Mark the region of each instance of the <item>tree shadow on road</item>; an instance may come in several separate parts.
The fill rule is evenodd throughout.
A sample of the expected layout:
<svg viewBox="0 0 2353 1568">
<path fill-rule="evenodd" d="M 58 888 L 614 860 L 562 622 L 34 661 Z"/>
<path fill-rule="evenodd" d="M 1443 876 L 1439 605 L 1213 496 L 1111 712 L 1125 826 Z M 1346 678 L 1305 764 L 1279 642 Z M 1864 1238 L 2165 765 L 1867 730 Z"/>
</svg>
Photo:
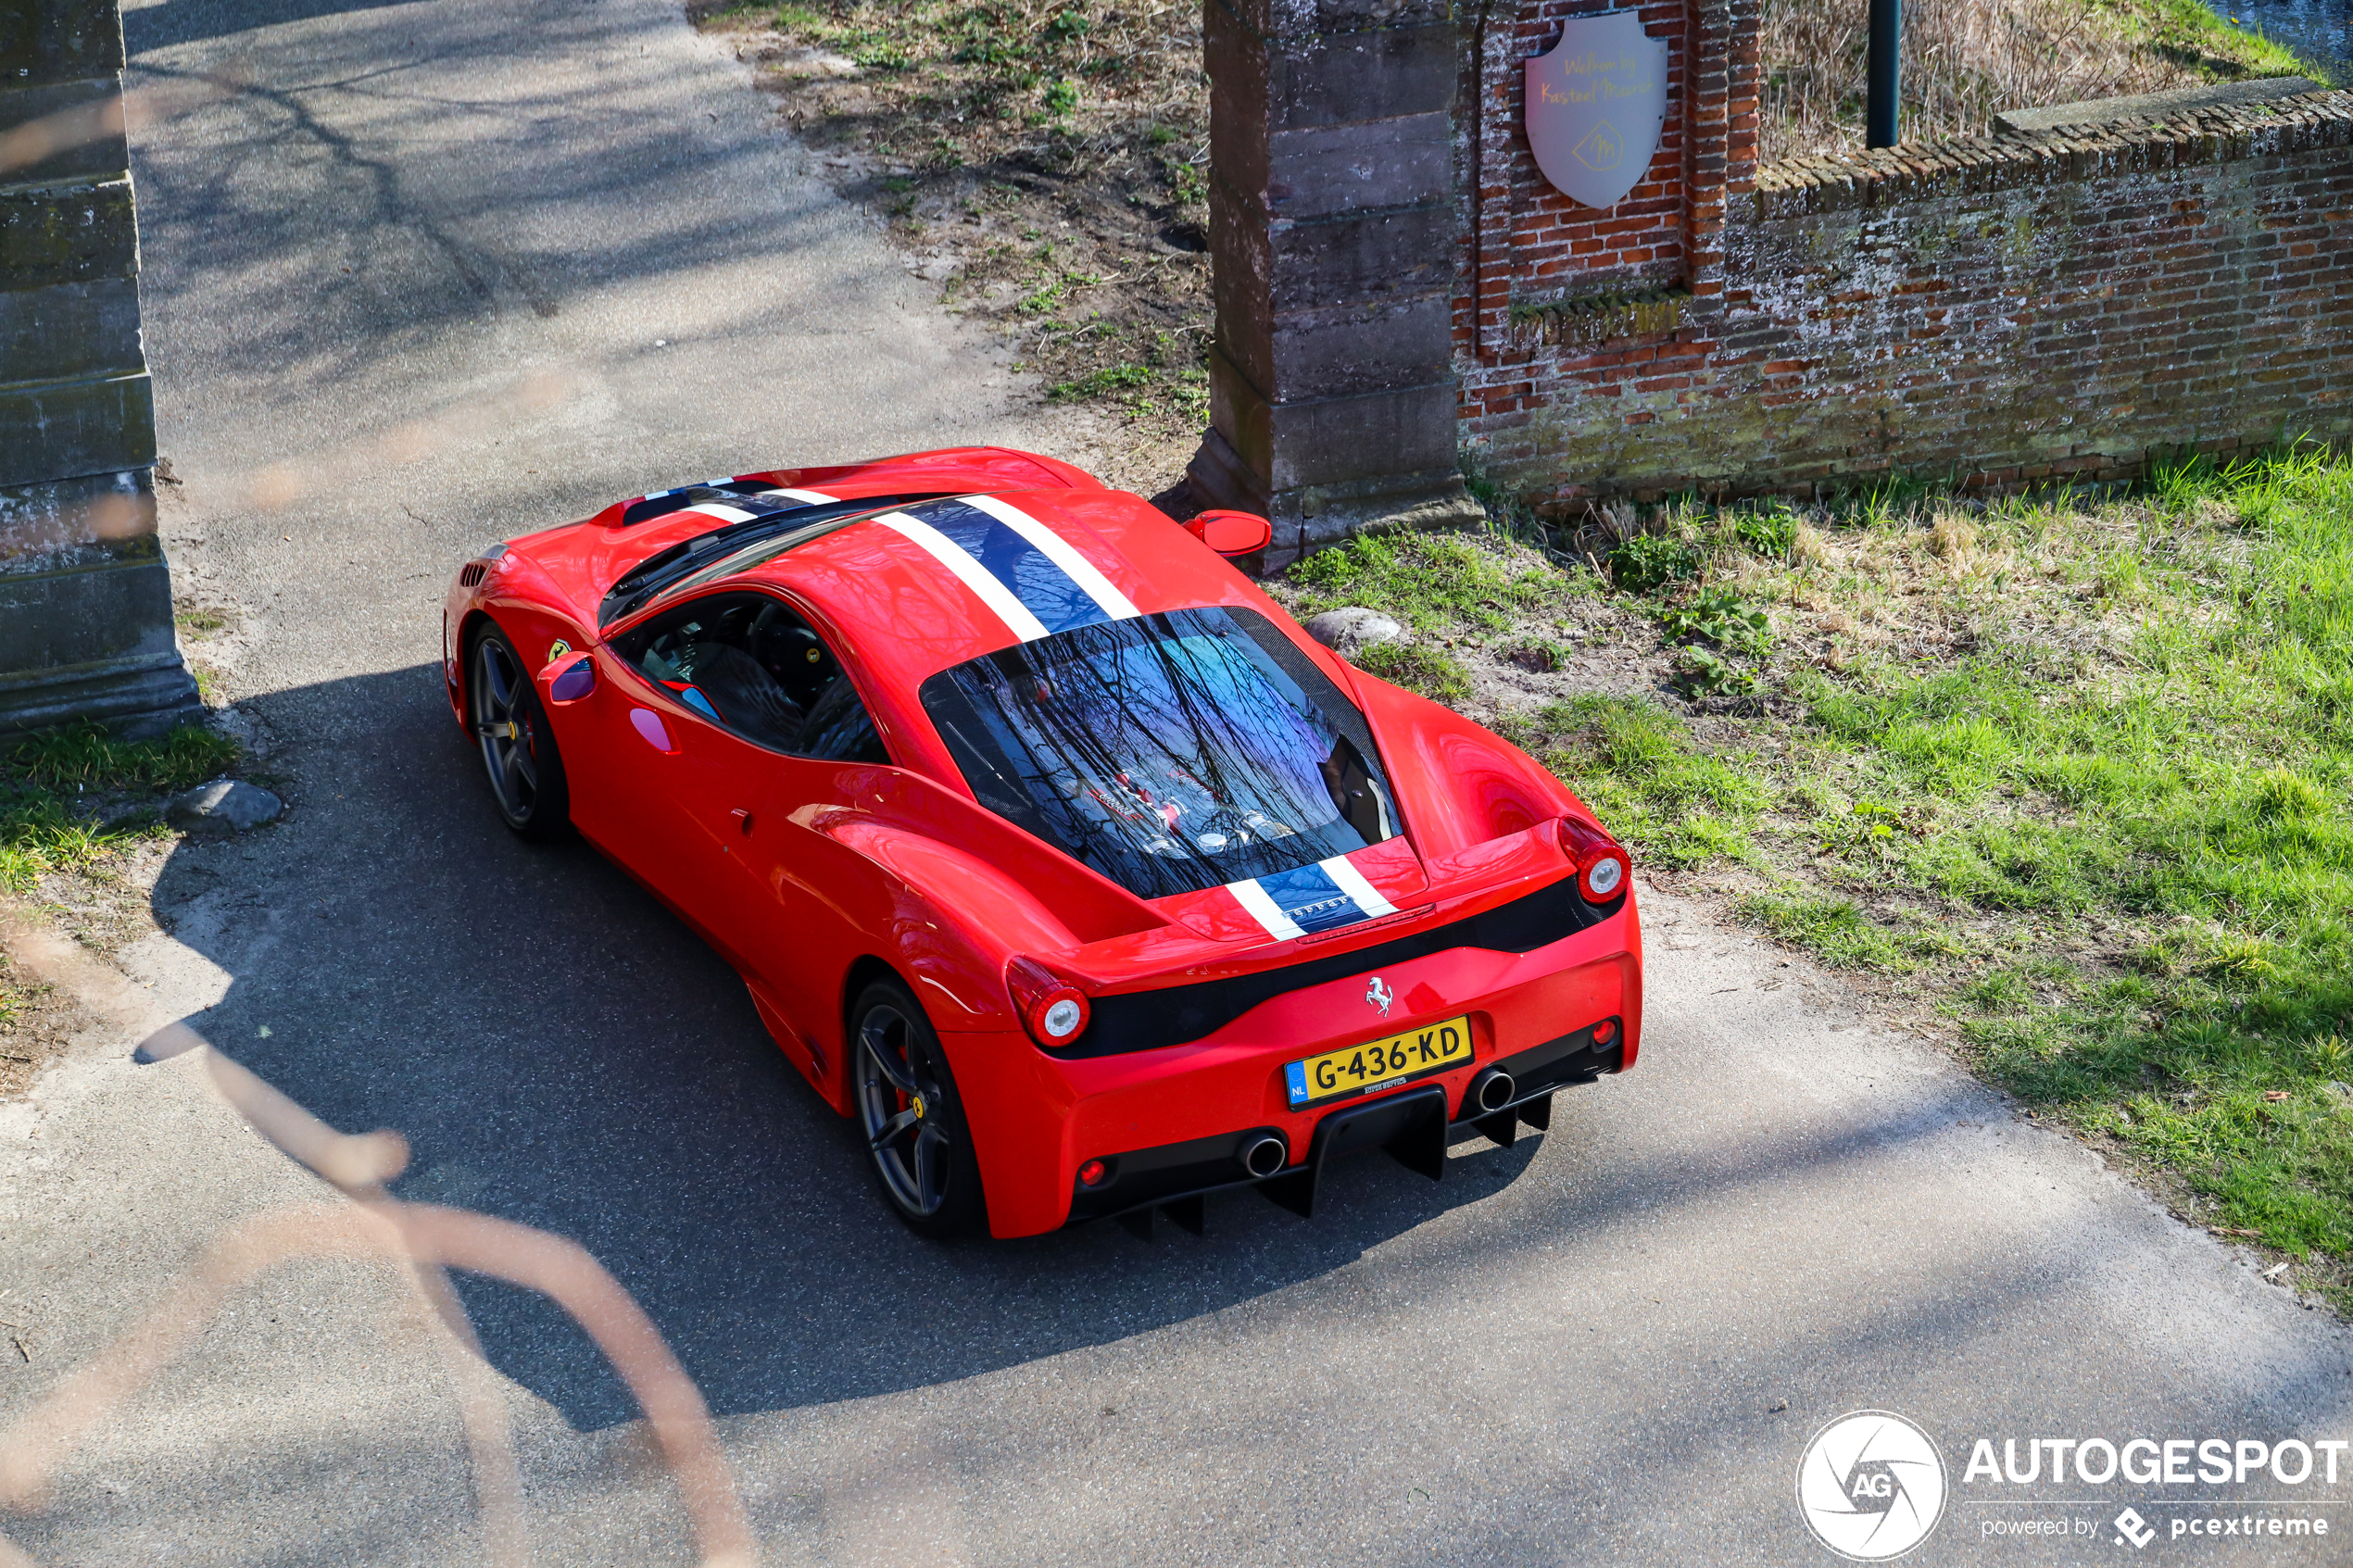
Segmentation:
<svg viewBox="0 0 2353 1568">
<path fill-rule="evenodd" d="M 222 1002 L 190 1021 L 219 1047 L 342 1129 L 399 1128 L 415 1149 L 400 1197 L 468 1207 L 579 1239 L 643 1302 L 720 1415 L 838 1400 L 950 1381 L 1180 1323 L 1323 1274 L 1446 1210 L 1507 1186 L 1540 1146 L 1465 1143 L 1437 1185 L 1376 1155 L 1340 1167 L 1310 1224 L 1246 1192 L 1213 1200 L 1206 1239 L 1164 1229 L 1151 1243 L 1104 1224 L 1026 1240 L 937 1246 L 907 1234 L 876 1196 L 856 1135 L 784 1061 L 732 970 L 651 897 L 582 842 L 534 848 L 505 832 L 430 665 L 280 693 L 245 705 L 285 746 L 260 765 L 280 770 L 291 809 L 277 825 L 228 846 L 189 840 L 174 854 L 154 895 L 158 919 L 233 978 Z M 504 1286 L 469 1280 L 463 1292 L 493 1362 L 585 1430 L 635 1418 L 635 1405 L 587 1342 L 550 1304 Z"/>
</svg>

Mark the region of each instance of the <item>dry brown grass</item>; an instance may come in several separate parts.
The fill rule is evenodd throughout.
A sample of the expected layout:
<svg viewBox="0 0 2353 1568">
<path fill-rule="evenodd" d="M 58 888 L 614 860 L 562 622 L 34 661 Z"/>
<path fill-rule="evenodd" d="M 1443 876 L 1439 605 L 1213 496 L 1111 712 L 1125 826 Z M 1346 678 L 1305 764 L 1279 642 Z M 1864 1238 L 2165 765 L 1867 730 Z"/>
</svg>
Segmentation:
<svg viewBox="0 0 2353 1568">
<path fill-rule="evenodd" d="M 1189 452 L 1207 417 L 1205 351 L 1210 327 L 1206 194 L 1207 106 L 1199 6 L 1170 0 L 763 0 L 721 11 L 697 10 L 707 29 L 729 37 L 842 192 L 878 207 L 913 270 L 940 286 L 942 307 L 1000 334 L 1048 402 L 1089 409 L 1122 425 L 1125 445 Z"/>
<path fill-rule="evenodd" d="M 2296 63 L 2277 47 L 2230 31 L 2204 10 L 2171 0 L 1906 0 L 1903 61 L 1903 133 L 1906 140 L 1986 133 L 1996 112 L 2164 90 L 2218 78 L 2289 73 Z M 1766 160 L 1862 149 L 1869 7 L 1862 0 L 1766 0 L 1761 43 L 1766 82 L 1761 152 Z"/>
</svg>

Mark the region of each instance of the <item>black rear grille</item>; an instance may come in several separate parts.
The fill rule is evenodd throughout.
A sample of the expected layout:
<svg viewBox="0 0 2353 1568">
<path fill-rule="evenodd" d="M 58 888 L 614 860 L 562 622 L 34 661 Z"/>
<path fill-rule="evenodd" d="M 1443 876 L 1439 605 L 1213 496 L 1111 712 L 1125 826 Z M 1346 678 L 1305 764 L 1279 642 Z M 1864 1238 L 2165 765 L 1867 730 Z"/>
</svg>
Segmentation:
<svg viewBox="0 0 2353 1568">
<path fill-rule="evenodd" d="M 1086 1059 L 1183 1045 L 1211 1035 L 1260 1004 L 1290 992 L 1454 948 L 1470 947 L 1523 954 L 1591 927 L 1616 911 L 1623 897 L 1597 908 L 1580 897 L 1573 874 L 1537 892 L 1445 925 L 1372 947 L 1318 957 L 1262 972 L 1153 990 L 1092 997 L 1090 1025 L 1072 1046 L 1049 1053 L 1060 1059 Z"/>
</svg>

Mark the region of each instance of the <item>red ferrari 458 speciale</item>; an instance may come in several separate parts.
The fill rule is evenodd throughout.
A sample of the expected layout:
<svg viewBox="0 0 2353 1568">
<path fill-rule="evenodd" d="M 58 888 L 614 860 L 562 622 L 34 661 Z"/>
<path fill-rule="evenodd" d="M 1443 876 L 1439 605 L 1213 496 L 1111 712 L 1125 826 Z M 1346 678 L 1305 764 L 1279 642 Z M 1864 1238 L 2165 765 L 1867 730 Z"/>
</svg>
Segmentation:
<svg viewBox="0 0 2353 1568">
<path fill-rule="evenodd" d="M 446 602 L 445 679 L 508 825 L 529 839 L 576 830 L 663 900 L 736 967 L 785 1054 L 837 1111 L 857 1118 L 889 1205 L 919 1233 L 1025 1236 L 1103 1216 L 1201 1226 L 1205 1194 L 1250 1185 L 1304 1216 L 1334 1157 L 1375 1145 L 1435 1178 L 1462 1126 L 1501 1142 L 1548 1123 L 1551 1095 L 1634 1063 L 1642 1007 L 1640 937 L 1626 855 L 1572 793 L 1522 752 L 1475 723 L 1358 671 L 1318 644 L 1225 558 L 1264 546 L 1264 521 L 1220 512 L 1186 525 L 1062 462 L 1000 448 L 970 448 L 712 481 L 646 496 L 492 548 L 462 567 Z"/>
</svg>

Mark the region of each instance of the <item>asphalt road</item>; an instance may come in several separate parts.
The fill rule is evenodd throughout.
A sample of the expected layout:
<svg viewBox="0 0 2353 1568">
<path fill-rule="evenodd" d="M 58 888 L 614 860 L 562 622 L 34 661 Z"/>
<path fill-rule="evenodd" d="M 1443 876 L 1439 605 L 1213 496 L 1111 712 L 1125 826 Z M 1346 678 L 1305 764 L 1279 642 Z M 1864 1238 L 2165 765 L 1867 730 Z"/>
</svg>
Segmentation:
<svg viewBox="0 0 2353 1568">
<path fill-rule="evenodd" d="M 710 1399 L 770 1563 L 1824 1563 L 1792 1496 L 1800 1449 L 1825 1421 L 1858 1407 L 1902 1412 L 1940 1442 L 1954 1497 L 1916 1562 L 2075 1562 L 2138 1556 L 2106 1523 L 2129 1503 L 2161 1527 L 2150 1552 L 2228 1563 L 2341 1561 L 2332 1540 L 2170 1539 L 2167 1524 L 2284 1499 L 2353 1531 L 2353 1463 L 2336 1486 L 1962 1484 L 1975 1438 L 2353 1437 L 2348 1336 L 2059 1137 L 2027 1124 L 1928 1047 L 1862 1024 L 1831 982 L 1658 895 L 1648 901 L 1653 1003 L 1641 1068 L 1559 1100 L 1552 1131 L 1506 1151 L 1466 1141 L 1436 1185 L 1374 1156 L 1351 1166 L 1312 1224 L 1244 1196 L 1214 1204 L 1206 1239 L 1094 1228 L 1013 1244 L 924 1245 L 884 1214 L 849 1135 L 784 1066 L 726 968 L 591 851 L 527 849 L 499 828 L 435 685 L 439 594 L 453 565 L 484 541 L 711 471 L 1026 434 L 998 363 L 930 311 L 862 220 L 827 196 L 737 68 L 658 0 L 330 6 L 312 0 L 166 0 L 129 15 L 135 80 L 229 79 L 232 92 L 143 134 L 137 150 L 150 352 L 174 471 L 166 531 L 185 581 L 244 614 L 228 683 L 292 806 L 283 823 L 239 842 L 177 850 L 154 893 L 165 925 L 126 960 L 161 1005 L 342 1128 L 400 1127 L 418 1154 L 402 1196 L 469 1206 L 578 1238 L 643 1302 Z M 47 1511 L 0 1525 L 44 1563 L 466 1563 L 483 1551 L 447 1377 L 381 1269 L 325 1263 L 285 1268 L 242 1293 L 176 1368 L 77 1453 Z M 0 1312 L 32 1346 L 0 1374 L 0 1417 L 107 1343 L 238 1216 L 322 1193 L 203 1091 L 196 1058 L 139 1067 L 126 1040 L 94 1035 L 0 1122 Z M 474 1281 L 463 1292 L 513 1410 L 541 1562 L 686 1562 L 683 1516 L 618 1384 L 575 1329 L 526 1293 Z M 2098 1528 L 2068 1537 L 1989 1536 L 1987 1523 L 2069 1515 Z"/>
</svg>

